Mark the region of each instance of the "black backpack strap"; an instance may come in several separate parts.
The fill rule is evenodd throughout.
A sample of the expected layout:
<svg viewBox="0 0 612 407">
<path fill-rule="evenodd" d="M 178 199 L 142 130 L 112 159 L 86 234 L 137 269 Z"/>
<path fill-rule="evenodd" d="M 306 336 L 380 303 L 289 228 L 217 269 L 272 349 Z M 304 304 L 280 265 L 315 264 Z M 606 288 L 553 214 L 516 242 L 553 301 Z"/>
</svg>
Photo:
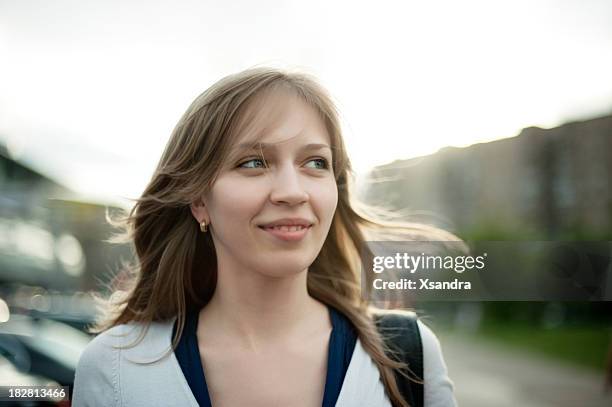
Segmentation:
<svg viewBox="0 0 612 407">
<path fill-rule="evenodd" d="M 411 372 L 418 377 L 419 381 L 423 381 L 423 353 L 420 332 L 417 323 L 418 318 L 415 312 L 407 311 L 388 311 L 382 310 L 374 315 L 374 321 L 387 346 L 397 352 L 395 357 L 391 354 L 387 355 L 391 357 L 397 359 L 406 363 Z M 424 403 L 423 388 L 423 384 L 415 382 L 406 378 L 398 372 L 395 373 L 400 391 L 411 407 L 422 407 Z"/>
</svg>

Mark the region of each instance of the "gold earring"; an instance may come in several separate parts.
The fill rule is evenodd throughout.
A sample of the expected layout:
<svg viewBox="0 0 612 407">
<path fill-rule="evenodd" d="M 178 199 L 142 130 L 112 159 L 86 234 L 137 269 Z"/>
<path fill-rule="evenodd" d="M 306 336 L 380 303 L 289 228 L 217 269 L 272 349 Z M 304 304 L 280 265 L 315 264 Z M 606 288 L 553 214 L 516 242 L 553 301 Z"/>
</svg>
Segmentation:
<svg viewBox="0 0 612 407">
<path fill-rule="evenodd" d="M 206 231 L 207 233 L 207 222 L 205 220 L 200 223 L 200 227 L 201 231 L 205 233 Z"/>
</svg>

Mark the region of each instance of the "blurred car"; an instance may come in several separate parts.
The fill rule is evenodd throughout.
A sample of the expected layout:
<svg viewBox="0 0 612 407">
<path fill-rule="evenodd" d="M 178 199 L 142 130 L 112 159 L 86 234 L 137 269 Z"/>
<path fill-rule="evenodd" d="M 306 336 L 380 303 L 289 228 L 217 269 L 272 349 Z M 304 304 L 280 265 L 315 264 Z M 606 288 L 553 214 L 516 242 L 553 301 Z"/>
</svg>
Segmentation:
<svg viewBox="0 0 612 407">
<path fill-rule="evenodd" d="M 44 318 L 15 314 L 11 314 L 8 321 L 0 323 L 0 385 L 6 386 L 29 385 L 52 385 L 69 386 L 71 394 L 76 368 L 80 355 L 91 339 L 91 336 L 65 323 Z M 38 403 L 30 404 L 25 403 L 20 405 L 49 405 Z M 59 405 L 70 405 L 64 402 Z"/>
</svg>

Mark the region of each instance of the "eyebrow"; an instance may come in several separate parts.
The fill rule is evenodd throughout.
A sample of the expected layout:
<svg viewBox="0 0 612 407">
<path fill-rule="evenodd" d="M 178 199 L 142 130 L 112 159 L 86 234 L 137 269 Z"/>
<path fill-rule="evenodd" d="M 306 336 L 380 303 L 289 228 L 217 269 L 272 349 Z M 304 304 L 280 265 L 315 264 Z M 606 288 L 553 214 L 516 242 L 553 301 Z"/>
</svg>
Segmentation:
<svg viewBox="0 0 612 407">
<path fill-rule="evenodd" d="M 247 150 L 256 150 L 260 149 L 265 150 L 277 148 L 275 144 L 259 142 L 254 144 L 252 143 L 242 143 L 237 146 L 240 151 Z M 331 150 L 330 146 L 326 144 L 315 143 L 311 143 L 300 147 L 300 150 L 317 150 L 326 148 Z"/>
</svg>

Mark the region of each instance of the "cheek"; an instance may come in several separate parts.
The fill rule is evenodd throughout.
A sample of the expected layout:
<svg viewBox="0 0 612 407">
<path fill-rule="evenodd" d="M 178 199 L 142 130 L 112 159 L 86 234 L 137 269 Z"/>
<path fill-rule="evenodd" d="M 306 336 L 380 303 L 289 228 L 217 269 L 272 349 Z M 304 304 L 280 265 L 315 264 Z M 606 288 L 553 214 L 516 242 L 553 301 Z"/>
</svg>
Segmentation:
<svg viewBox="0 0 612 407">
<path fill-rule="evenodd" d="M 223 224 L 227 225 L 235 223 L 244 224 L 245 219 L 253 218 L 258 212 L 265 197 L 262 193 L 262 188 L 258 188 L 254 183 L 218 182 L 213 191 L 213 197 L 210 206 L 212 221 L 218 224 Z"/>
<path fill-rule="evenodd" d="M 315 199 L 312 199 L 313 204 L 317 209 L 323 219 L 320 220 L 330 223 L 337 206 L 338 196 L 337 186 L 334 180 L 332 180 L 319 188 L 310 195 Z"/>
</svg>

